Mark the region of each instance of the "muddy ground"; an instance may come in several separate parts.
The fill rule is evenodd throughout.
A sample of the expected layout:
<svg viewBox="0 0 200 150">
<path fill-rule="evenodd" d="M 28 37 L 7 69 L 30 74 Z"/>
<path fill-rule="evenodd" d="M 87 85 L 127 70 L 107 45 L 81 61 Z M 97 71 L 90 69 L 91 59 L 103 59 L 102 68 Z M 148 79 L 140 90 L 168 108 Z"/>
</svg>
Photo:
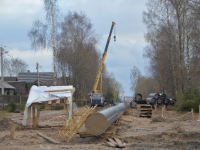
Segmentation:
<svg viewBox="0 0 200 150">
<path fill-rule="evenodd" d="M 200 127 L 199 114 L 194 114 L 194 118 L 192 121 L 192 114 L 187 112 L 179 113 L 169 110 L 165 112 L 164 119 L 161 114 L 161 109 L 153 110 L 152 118 L 141 118 L 137 117 L 137 109 L 128 108 L 122 117 L 107 130 L 107 132 L 112 132 L 112 135 L 102 135 L 94 137 L 90 137 L 82 138 L 78 135 L 74 137 L 72 142 L 68 142 L 60 141 L 60 144 L 53 144 L 49 142 L 42 137 L 36 135 L 36 132 L 40 132 L 53 139 L 59 142 L 59 136 L 58 131 L 60 127 L 56 127 L 63 125 L 65 120 L 65 115 L 63 115 L 63 111 L 42 111 L 39 122 L 40 126 L 50 125 L 55 127 L 49 128 L 39 128 L 35 129 L 27 128 L 21 125 L 21 123 L 23 116 L 19 113 L 13 113 L 7 114 L 0 118 L 0 150 L 47 150 L 84 149 L 103 149 L 120 149 L 118 148 L 112 148 L 105 145 L 108 137 L 118 137 L 122 142 L 126 143 L 126 147 L 121 149 L 147 150 L 175 150 L 179 149 L 184 150 L 188 150 L 199 149 L 200 143 Z M 15 130 L 14 139 L 9 139 L 10 133 L 10 129 L 12 124 L 14 124 L 16 128 Z M 81 129 L 81 132 L 85 131 L 84 125 Z"/>
</svg>

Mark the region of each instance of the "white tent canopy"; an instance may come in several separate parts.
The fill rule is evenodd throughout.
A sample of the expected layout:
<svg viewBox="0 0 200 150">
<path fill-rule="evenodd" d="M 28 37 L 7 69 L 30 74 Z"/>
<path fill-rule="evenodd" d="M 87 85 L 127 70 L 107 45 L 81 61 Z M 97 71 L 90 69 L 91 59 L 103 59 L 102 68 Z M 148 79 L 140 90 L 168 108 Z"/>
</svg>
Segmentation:
<svg viewBox="0 0 200 150">
<path fill-rule="evenodd" d="M 28 106 L 29 108 L 32 104 L 33 103 L 48 101 L 52 100 L 56 100 L 62 98 L 68 98 L 69 106 L 69 120 L 72 116 L 72 97 L 75 90 L 75 89 L 72 85 L 68 86 L 49 86 L 51 87 L 43 86 L 36 87 L 35 85 L 31 87 L 28 98 L 25 109 L 24 113 L 23 124 L 24 125 L 26 125 L 27 118 L 27 114 Z"/>
<path fill-rule="evenodd" d="M 31 87 L 30 91 L 26 105 L 26 107 L 29 107 L 32 103 L 46 101 L 55 100 L 61 98 L 63 98 L 67 97 L 67 98 L 72 96 L 72 92 L 74 92 L 74 90 L 73 86 L 69 85 L 71 86 L 49 86 L 51 87 L 44 86 L 40 86 L 38 87 L 34 85 L 34 86 Z M 52 92 L 46 92 L 48 91 L 52 91 L 54 90 L 71 90 L 69 91 Z"/>
</svg>

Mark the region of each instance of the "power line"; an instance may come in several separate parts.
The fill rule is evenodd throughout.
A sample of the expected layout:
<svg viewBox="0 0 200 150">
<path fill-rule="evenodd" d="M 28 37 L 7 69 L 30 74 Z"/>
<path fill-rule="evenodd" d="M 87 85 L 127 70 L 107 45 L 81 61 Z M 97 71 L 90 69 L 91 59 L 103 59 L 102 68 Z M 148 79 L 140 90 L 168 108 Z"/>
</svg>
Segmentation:
<svg viewBox="0 0 200 150">
<path fill-rule="evenodd" d="M 41 70 L 45 73 L 42 68 L 42 66 L 39 66 Z"/>
</svg>

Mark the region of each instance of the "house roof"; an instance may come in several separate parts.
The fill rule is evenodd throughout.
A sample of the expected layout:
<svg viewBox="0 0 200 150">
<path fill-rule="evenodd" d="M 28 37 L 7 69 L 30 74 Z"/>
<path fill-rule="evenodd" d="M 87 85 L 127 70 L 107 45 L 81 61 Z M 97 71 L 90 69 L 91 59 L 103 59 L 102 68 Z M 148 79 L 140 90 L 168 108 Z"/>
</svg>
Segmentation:
<svg viewBox="0 0 200 150">
<path fill-rule="evenodd" d="M 24 73 L 19 73 L 18 76 L 18 81 L 22 82 L 23 81 L 28 82 L 26 83 L 31 83 L 35 82 L 38 78 L 37 72 L 22 72 Z M 39 80 L 45 83 L 48 83 L 48 85 L 53 85 L 54 81 L 54 73 L 52 72 L 44 72 L 46 73 L 42 72 L 39 72 Z"/>
<path fill-rule="evenodd" d="M 10 82 L 6 82 L 17 89 L 14 91 L 19 92 L 26 92 L 28 87 L 27 88 L 27 83 L 23 81 L 21 82 L 17 81 L 14 81 Z"/>
<path fill-rule="evenodd" d="M 2 84 L 2 80 L 0 80 L 0 88 L 5 87 L 3 88 L 14 89 L 16 88 L 14 87 L 9 84 L 5 82 L 3 82 L 3 87 Z"/>
<path fill-rule="evenodd" d="M 4 77 L 4 81 L 18 81 L 17 78 L 18 77 Z M 1 76 L 0 78 L 1 80 Z"/>
</svg>

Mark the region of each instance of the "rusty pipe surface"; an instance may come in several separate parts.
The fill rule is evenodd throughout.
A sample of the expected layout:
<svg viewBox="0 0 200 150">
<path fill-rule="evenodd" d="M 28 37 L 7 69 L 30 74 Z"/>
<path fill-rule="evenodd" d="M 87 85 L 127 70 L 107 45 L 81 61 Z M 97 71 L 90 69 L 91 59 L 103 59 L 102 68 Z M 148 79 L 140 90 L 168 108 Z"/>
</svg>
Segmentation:
<svg viewBox="0 0 200 150">
<path fill-rule="evenodd" d="M 112 124 L 123 114 L 126 108 L 126 107 L 125 103 L 120 103 L 115 106 L 99 111 L 94 113 L 89 116 L 88 117 L 85 122 L 85 126 L 88 133 L 94 135 L 99 135 L 105 132 L 110 126 Z"/>
</svg>

